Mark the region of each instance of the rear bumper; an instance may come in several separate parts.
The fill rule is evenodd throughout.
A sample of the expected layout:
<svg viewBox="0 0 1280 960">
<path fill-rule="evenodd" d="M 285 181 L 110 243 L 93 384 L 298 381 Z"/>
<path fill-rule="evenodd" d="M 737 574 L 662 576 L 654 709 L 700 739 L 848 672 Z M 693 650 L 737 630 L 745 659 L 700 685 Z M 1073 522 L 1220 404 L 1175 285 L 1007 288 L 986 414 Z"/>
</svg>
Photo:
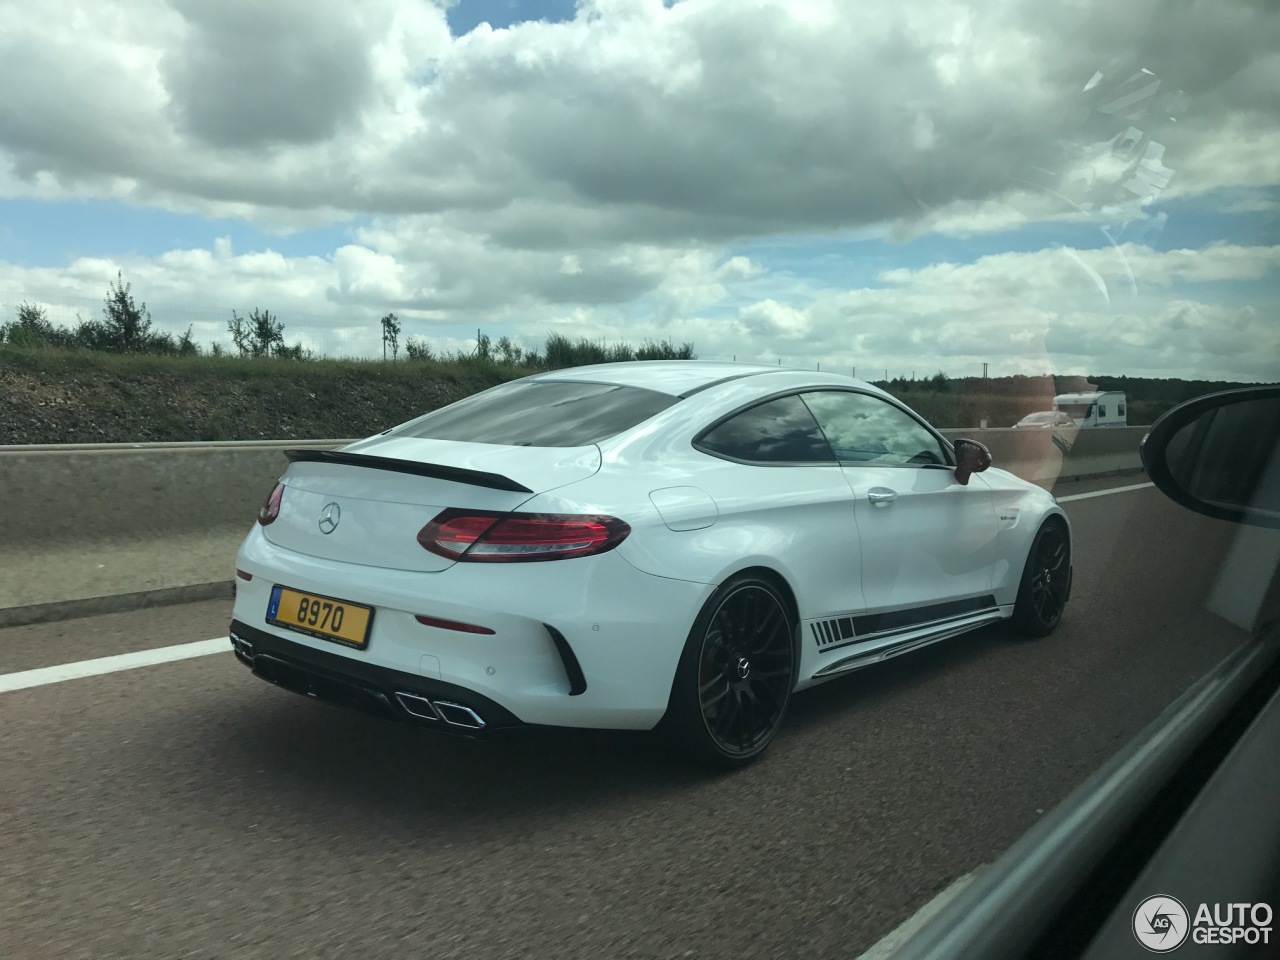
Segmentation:
<svg viewBox="0 0 1280 960">
<path fill-rule="evenodd" d="M 496 702 L 473 691 L 452 684 L 317 650 L 233 620 L 229 629 L 231 643 L 237 658 L 259 678 L 290 691 L 391 721 L 474 738 L 486 735 L 491 731 L 524 726 L 520 720 Z"/>
<path fill-rule="evenodd" d="M 297 658 L 306 656 L 335 676 L 365 683 L 375 669 L 418 683 L 403 690 L 446 690 L 462 705 L 486 700 L 519 723 L 538 726 L 650 730 L 665 714 L 674 673 L 690 626 L 713 586 L 655 576 L 637 570 L 613 551 L 596 557 L 552 563 L 516 564 L 458 564 L 438 574 L 377 568 L 310 557 L 272 545 L 255 528 L 237 554 L 236 567 L 252 579 L 238 581 L 232 620 Z M 274 583 L 371 607 L 374 611 L 367 648 L 355 650 L 268 624 L 265 617 Z M 417 614 L 487 628 L 487 634 L 468 633 L 417 621 Z"/>
</svg>

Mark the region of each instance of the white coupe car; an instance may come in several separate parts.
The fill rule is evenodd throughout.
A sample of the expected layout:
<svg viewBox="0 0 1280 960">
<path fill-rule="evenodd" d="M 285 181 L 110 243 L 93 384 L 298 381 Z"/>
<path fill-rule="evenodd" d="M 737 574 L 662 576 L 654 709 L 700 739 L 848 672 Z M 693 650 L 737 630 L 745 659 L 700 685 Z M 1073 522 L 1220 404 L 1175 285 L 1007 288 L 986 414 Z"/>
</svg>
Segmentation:
<svg viewBox="0 0 1280 960">
<path fill-rule="evenodd" d="M 987 449 L 967 439 L 951 443 L 892 396 L 861 380 L 773 366 L 695 361 L 647 361 L 564 369 L 508 382 L 338 450 L 289 451 L 289 464 L 239 551 L 231 640 L 237 655 L 257 676 L 288 689 L 391 719 L 471 735 L 523 724 L 665 731 L 700 759 L 733 767 L 761 755 L 780 727 L 792 693 L 894 656 L 1011 617 L 1027 635 L 1046 635 L 1059 623 L 1071 586 L 1071 534 L 1067 517 L 1047 491 L 990 465 Z"/>
</svg>

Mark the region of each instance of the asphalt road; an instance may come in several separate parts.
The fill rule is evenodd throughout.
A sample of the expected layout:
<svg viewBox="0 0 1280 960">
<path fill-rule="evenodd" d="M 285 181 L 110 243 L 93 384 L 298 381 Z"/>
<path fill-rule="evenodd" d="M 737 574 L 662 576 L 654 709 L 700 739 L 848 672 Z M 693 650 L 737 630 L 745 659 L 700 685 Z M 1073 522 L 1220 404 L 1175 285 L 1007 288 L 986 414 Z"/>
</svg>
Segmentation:
<svg viewBox="0 0 1280 960">
<path fill-rule="evenodd" d="M 282 692 L 256 679 L 228 653 L 0 694 L 0 956 L 13 960 L 62 958 L 419 957 L 856 957 L 960 876 L 991 860 L 1245 636 L 1206 610 L 1204 602 L 1236 527 L 1194 516 L 1147 489 L 1067 503 L 1077 539 L 1075 592 L 1062 627 L 1048 639 L 1025 642 L 999 626 L 902 658 L 796 697 L 789 721 L 763 762 L 733 775 L 709 776 L 675 763 L 643 735 L 537 733 L 497 743 L 469 743 L 393 726 Z M 225 635 L 231 604 L 211 602 L 0 631 L 0 674 Z M 1062 495 L 1133 483 L 1122 479 L 1061 488 Z"/>
</svg>

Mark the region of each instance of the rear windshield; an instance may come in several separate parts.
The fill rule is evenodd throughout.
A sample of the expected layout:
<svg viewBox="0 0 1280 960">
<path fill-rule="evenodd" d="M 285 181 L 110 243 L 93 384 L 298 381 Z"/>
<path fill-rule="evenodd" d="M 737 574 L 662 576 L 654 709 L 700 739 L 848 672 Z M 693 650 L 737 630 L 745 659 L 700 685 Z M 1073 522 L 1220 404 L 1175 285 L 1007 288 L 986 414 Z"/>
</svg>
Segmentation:
<svg viewBox="0 0 1280 960">
<path fill-rule="evenodd" d="M 614 436 L 646 420 L 679 401 L 677 397 L 641 388 L 598 383 L 525 381 L 501 385 L 421 417 L 393 430 L 394 436 L 519 446 L 564 447 L 588 445 Z"/>
</svg>

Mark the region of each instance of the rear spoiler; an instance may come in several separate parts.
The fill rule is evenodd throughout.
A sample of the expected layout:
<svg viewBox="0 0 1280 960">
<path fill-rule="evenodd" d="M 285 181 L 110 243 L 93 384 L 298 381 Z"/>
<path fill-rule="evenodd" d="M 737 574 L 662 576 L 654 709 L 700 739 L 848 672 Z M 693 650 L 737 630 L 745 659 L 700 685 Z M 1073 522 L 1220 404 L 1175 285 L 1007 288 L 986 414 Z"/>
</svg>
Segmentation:
<svg viewBox="0 0 1280 960">
<path fill-rule="evenodd" d="M 507 477 L 498 474 L 465 468 L 362 454 L 328 450 L 304 449 L 292 449 L 283 452 L 289 462 L 315 462 L 340 464 L 371 469 L 376 469 L 441 479 L 494 489 L 525 493 L 534 493 L 531 489 Z"/>
</svg>

